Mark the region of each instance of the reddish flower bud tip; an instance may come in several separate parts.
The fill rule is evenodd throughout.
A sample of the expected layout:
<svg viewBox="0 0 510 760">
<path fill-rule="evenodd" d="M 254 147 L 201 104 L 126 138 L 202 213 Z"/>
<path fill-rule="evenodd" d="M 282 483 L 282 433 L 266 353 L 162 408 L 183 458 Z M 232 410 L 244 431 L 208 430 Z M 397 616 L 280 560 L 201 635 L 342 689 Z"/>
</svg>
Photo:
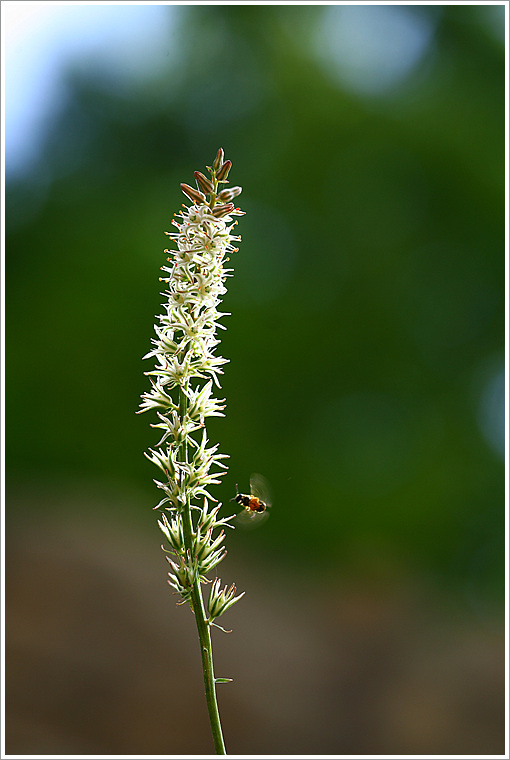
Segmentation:
<svg viewBox="0 0 510 760">
<path fill-rule="evenodd" d="M 195 178 L 200 189 L 205 193 L 209 193 L 213 192 L 213 186 L 209 179 L 204 176 L 201 172 L 195 170 L 194 174 Z"/>
<path fill-rule="evenodd" d="M 222 148 L 220 148 L 217 153 L 213 166 L 214 171 L 218 171 L 222 165 L 224 160 L 224 153 Z"/>
<path fill-rule="evenodd" d="M 181 183 L 180 187 L 183 193 L 189 198 L 193 201 L 199 203 L 205 203 L 205 195 L 197 190 L 194 189 L 185 183 Z"/>
<path fill-rule="evenodd" d="M 221 166 L 217 172 L 217 178 L 219 181 L 224 180 L 226 180 L 227 177 L 229 172 L 232 165 L 232 161 L 228 160 Z"/>
<path fill-rule="evenodd" d="M 233 198 L 237 196 L 242 192 L 242 188 L 238 186 L 226 189 L 225 189 L 218 194 L 218 199 L 223 202 L 227 202 L 232 200 Z"/>
<path fill-rule="evenodd" d="M 221 217 L 233 211 L 234 209 L 234 203 L 229 203 L 225 205 L 215 206 L 212 210 L 212 212 L 215 217 Z"/>
</svg>

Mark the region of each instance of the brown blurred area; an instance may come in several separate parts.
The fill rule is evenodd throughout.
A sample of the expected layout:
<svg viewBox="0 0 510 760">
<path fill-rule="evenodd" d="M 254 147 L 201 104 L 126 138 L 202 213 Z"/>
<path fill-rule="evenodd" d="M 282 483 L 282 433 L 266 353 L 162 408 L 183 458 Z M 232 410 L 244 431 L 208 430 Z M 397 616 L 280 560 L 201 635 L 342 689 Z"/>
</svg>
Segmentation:
<svg viewBox="0 0 510 760">
<path fill-rule="evenodd" d="M 234 633 L 213 632 L 217 676 L 233 677 L 234 683 L 217 687 L 228 754 L 495 754 L 504 752 L 504 638 L 501 622 L 467 616 L 432 597 L 417 584 L 336 578 L 315 583 L 306 576 L 306 559 L 299 574 L 258 561 L 258 565 L 229 555 L 220 569 L 225 582 L 234 580 L 247 596 L 220 621 Z M 188 608 L 177 607 L 165 582 L 166 570 L 157 529 L 123 516 L 122 506 L 106 502 L 102 513 L 96 495 L 85 496 L 77 512 L 76 491 L 52 496 L 19 491 L 8 502 L 6 573 L 6 751 L 10 754 L 212 754 L 194 622 Z M 33 510 L 34 499 L 46 501 L 36 517 Z"/>
</svg>

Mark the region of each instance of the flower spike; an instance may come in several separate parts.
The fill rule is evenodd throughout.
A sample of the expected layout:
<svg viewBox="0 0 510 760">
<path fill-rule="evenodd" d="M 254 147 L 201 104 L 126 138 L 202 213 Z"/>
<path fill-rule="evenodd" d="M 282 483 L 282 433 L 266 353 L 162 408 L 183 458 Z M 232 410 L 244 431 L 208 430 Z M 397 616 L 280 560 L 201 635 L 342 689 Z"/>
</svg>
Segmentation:
<svg viewBox="0 0 510 760">
<path fill-rule="evenodd" d="M 202 650 L 209 653 L 210 664 L 204 671 L 206 694 L 217 754 L 225 754 L 215 695 L 215 683 L 224 683 L 231 679 L 213 677 L 210 626 L 220 627 L 214 621 L 242 597 L 244 592 L 236 596 L 236 585 L 220 588 L 221 580 L 217 578 L 212 582 L 208 575 L 225 557 L 225 530 L 234 516 L 219 518 L 221 504 L 209 505 L 217 502 L 208 490 L 219 483 L 227 468 L 223 460 L 228 456 L 217 452 L 218 445 L 209 445 L 206 427 L 207 418 L 224 416 L 225 400 L 214 396 L 226 360 L 215 353 L 219 344 L 218 331 L 226 328 L 220 322 L 227 314 L 219 310 L 226 289 L 225 283 L 234 271 L 225 267 L 241 237 L 232 234 L 237 222 L 233 217 L 244 215 L 232 202 L 242 191 L 242 187 L 223 188 L 232 165 L 220 147 L 209 171 L 210 179 L 199 171 L 193 172 L 197 188 L 181 182 L 180 187 L 191 203 L 173 216 L 170 232 L 165 232 L 174 247 L 164 250 L 166 260 L 159 280 L 164 283 L 162 312 L 156 322 L 150 350 L 144 358 L 154 360 L 154 368 L 144 373 L 149 377 L 150 389 L 142 395 L 139 413 L 147 411 L 155 412 L 158 420 L 150 426 L 160 430 L 160 441 L 144 455 L 158 468 L 160 480 L 153 480 L 164 495 L 154 509 L 162 511 L 158 524 L 168 545 L 163 547 L 170 568 L 168 584 L 179 597 L 178 604 L 189 604 L 195 616 Z M 206 613 L 201 586 L 212 583 Z"/>
</svg>

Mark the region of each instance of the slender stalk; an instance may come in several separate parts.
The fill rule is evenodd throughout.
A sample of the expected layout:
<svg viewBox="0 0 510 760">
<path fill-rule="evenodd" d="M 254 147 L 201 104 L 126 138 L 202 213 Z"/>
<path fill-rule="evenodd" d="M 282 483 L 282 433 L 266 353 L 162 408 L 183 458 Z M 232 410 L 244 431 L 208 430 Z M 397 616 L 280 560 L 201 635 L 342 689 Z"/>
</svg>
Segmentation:
<svg viewBox="0 0 510 760">
<path fill-rule="evenodd" d="M 226 754 L 216 694 L 216 687 L 214 673 L 210 628 L 207 622 L 199 580 L 197 576 L 193 582 L 192 597 L 192 603 L 200 644 L 206 698 L 209 716 L 216 754 Z M 184 539 L 186 546 L 191 539 L 191 511 L 188 504 L 183 515 Z"/>
<path fill-rule="evenodd" d="M 210 630 L 206 617 L 198 571 L 194 577 L 191 596 L 200 645 L 206 699 L 213 738 L 216 754 L 226 754 L 216 694 L 211 637 Z M 193 530 L 190 502 L 188 497 L 183 513 L 183 532 L 184 542 L 187 558 L 190 563 L 194 561 Z M 186 416 L 187 398 L 181 387 L 179 394 L 179 409 L 182 420 Z M 187 440 L 181 444 L 181 456 L 184 462 L 187 462 Z"/>
</svg>

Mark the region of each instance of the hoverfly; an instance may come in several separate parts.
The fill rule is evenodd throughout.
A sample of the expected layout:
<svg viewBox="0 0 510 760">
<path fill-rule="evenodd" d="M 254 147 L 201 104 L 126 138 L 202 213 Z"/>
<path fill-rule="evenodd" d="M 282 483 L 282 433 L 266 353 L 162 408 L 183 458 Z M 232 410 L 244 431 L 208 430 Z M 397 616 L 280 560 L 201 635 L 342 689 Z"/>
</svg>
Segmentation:
<svg viewBox="0 0 510 760">
<path fill-rule="evenodd" d="M 271 505 L 271 500 L 266 479 L 261 475 L 257 473 L 253 473 L 250 478 L 250 494 L 240 493 L 236 483 L 236 496 L 229 501 L 235 501 L 245 508 L 236 516 L 236 522 L 243 527 L 257 527 L 268 518 Z"/>
</svg>

